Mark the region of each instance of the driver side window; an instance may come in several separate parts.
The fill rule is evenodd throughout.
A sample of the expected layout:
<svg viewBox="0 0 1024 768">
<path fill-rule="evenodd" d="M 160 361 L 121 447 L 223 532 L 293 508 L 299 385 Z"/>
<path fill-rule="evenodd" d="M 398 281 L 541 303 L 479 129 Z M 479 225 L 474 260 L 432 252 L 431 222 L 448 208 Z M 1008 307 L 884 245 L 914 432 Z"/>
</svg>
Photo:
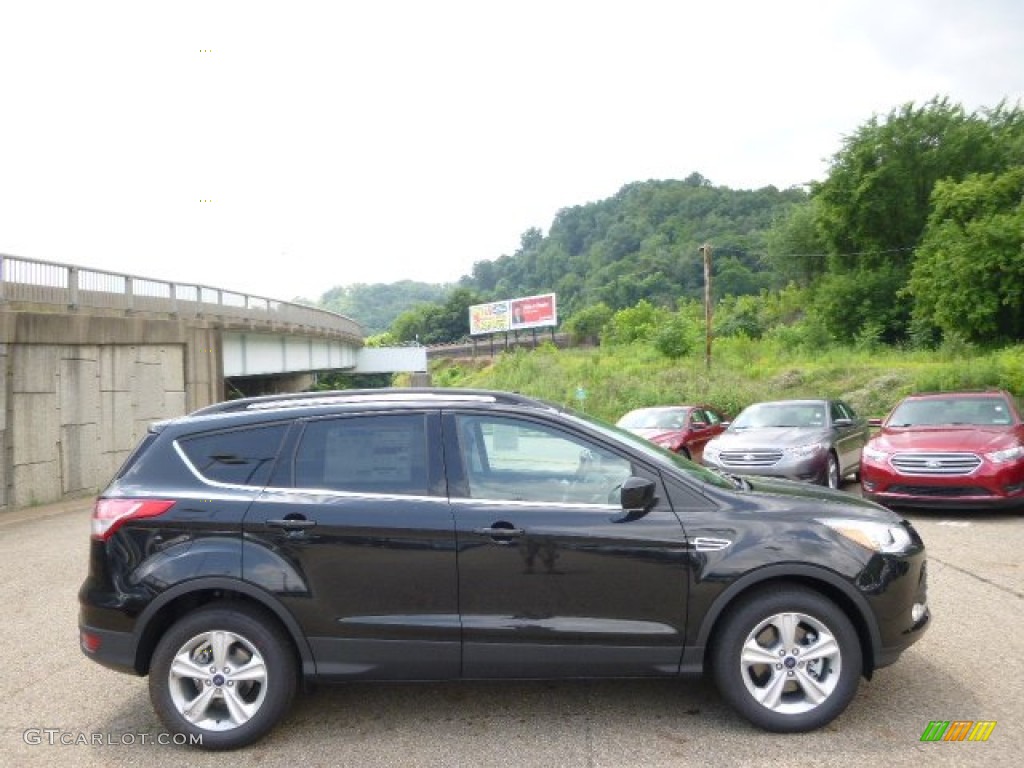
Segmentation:
<svg viewBox="0 0 1024 768">
<path fill-rule="evenodd" d="M 535 422 L 504 417 L 463 415 L 457 417 L 459 443 L 471 498 L 552 503 L 618 504 L 618 488 L 633 472 L 629 461 L 598 446 L 566 433 Z"/>
</svg>

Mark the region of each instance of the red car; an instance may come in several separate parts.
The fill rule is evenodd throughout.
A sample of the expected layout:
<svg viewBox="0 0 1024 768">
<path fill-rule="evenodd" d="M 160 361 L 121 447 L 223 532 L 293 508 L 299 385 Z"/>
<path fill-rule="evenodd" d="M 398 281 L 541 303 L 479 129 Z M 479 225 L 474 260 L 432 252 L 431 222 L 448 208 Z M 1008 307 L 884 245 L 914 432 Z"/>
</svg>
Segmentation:
<svg viewBox="0 0 1024 768">
<path fill-rule="evenodd" d="M 986 391 L 912 395 L 903 400 L 881 424 L 881 430 L 862 450 L 861 475 L 863 497 L 890 506 L 976 509 L 1024 506 L 1024 425 L 1013 398 L 1004 391 Z"/>
<path fill-rule="evenodd" d="M 682 405 L 642 408 L 628 412 L 617 422 L 617 426 L 645 438 L 658 445 L 699 463 L 706 442 L 724 431 L 723 419 L 719 413 L 705 406 Z"/>
</svg>

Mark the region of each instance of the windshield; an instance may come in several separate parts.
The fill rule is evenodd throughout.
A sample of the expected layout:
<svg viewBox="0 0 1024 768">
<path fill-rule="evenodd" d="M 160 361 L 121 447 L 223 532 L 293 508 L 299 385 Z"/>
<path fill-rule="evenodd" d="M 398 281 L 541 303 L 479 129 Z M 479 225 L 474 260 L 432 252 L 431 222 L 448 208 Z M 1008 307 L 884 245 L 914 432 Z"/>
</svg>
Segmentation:
<svg viewBox="0 0 1024 768">
<path fill-rule="evenodd" d="M 823 402 L 781 402 L 756 404 L 748 407 L 733 421 L 729 431 L 756 428 L 802 427 L 807 428 L 822 427 L 826 425 L 826 408 Z"/>
<path fill-rule="evenodd" d="M 895 427 L 928 426 L 957 426 L 961 425 L 980 426 L 1007 426 L 1013 423 L 1011 412 L 1004 397 L 981 397 L 933 398 L 904 401 L 894 410 L 886 426 Z"/>
<path fill-rule="evenodd" d="M 629 412 L 619 420 L 617 426 L 626 429 L 682 429 L 686 420 L 687 410 L 682 408 L 659 408 L 657 409 L 640 409 Z"/>
<path fill-rule="evenodd" d="M 626 443 L 633 449 L 641 453 L 658 464 L 666 465 L 675 470 L 682 470 L 693 476 L 697 480 L 717 487 L 734 489 L 736 485 L 722 476 L 677 454 L 662 448 L 621 428 L 565 408 L 563 413 L 581 422 L 618 442 Z"/>
</svg>

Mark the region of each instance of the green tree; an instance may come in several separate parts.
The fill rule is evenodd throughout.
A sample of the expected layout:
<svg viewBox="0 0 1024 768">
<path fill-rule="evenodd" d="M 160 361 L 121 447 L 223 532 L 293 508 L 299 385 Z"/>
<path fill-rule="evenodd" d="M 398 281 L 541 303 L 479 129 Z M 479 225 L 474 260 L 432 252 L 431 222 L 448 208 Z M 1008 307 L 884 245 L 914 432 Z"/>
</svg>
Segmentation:
<svg viewBox="0 0 1024 768">
<path fill-rule="evenodd" d="M 915 249 L 919 244 L 931 210 L 931 196 L 937 182 L 943 179 L 962 180 L 971 173 L 1001 172 L 1020 159 L 1015 157 L 1024 125 L 1019 108 L 1008 110 L 1001 105 L 990 112 L 966 113 L 962 106 L 936 98 L 919 107 L 909 103 L 892 111 L 884 121 L 874 117 L 845 139 L 842 149 L 833 157 L 827 180 L 812 186 L 820 231 L 828 248 L 828 282 L 868 281 L 871 286 L 856 285 L 845 302 L 837 285 L 826 285 L 818 308 L 827 324 L 841 331 L 841 338 L 853 339 L 865 321 L 865 308 L 886 308 L 881 334 L 887 341 L 906 337 L 911 312 L 892 311 L 909 279 Z"/>
<path fill-rule="evenodd" d="M 915 300 L 914 314 L 917 323 L 934 325 L 946 335 L 957 335 L 974 342 L 1003 342 L 1024 339 L 1024 165 L 1002 174 L 971 175 L 962 182 L 947 181 L 938 183 L 933 194 L 933 211 L 911 275 L 908 292 Z"/>
<path fill-rule="evenodd" d="M 477 293 L 467 287 L 460 287 L 451 291 L 443 303 L 426 304 L 403 312 L 393 323 L 390 331 L 393 337 L 399 341 L 415 341 L 427 345 L 453 342 L 469 335 L 469 307 L 481 302 Z"/>
<path fill-rule="evenodd" d="M 766 260 L 781 281 L 808 285 L 826 271 L 826 245 L 818 226 L 818 203 L 812 200 L 791 207 L 783 216 L 766 234 Z"/>
<path fill-rule="evenodd" d="M 355 284 L 331 288 L 320 297 L 319 306 L 350 317 L 361 323 L 369 334 L 379 333 L 388 329 L 398 316 L 403 312 L 417 306 L 442 300 L 451 286 L 404 280 L 393 283 Z"/>
<path fill-rule="evenodd" d="M 639 341 L 649 341 L 653 339 L 660 328 L 668 322 L 671 314 L 668 310 L 653 305 L 647 301 L 642 299 L 635 306 L 617 311 L 606 325 L 601 339 L 602 343 L 617 344 L 627 344 Z"/>
<path fill-rule="evenodd" d="M 697 328 L 681 313 L 674 313 L 668 321 L 660 326 L 656 331 L 653 339 L 655 348 L 663 355 L 673 360 L 681 358 L 689 354 L 696 345 Z"/>
<path fill-rule="evenodd" d="M 612 310 L 605 304 L 600 302 L 575 312 L 563 325 L 564 330 L 569 333 L 575 343 L 597 343 L 604 328 L 611 319 L 613 314 Z"/>
</svg>

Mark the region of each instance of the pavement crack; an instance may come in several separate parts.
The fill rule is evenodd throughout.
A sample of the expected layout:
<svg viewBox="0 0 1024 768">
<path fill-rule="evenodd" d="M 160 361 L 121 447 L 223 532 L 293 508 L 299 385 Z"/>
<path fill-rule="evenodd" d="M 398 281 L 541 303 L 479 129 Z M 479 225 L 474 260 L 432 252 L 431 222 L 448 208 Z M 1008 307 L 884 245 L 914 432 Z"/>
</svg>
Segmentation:
<svg viewBox="0 0 1024 768">
<path fill-rule="evenodd" d="M 992 586 L 1000 591 L 1013 596 L 1019 599 L 1024 599 L 1024 594 L 1013 589 L 1000 584 L 988 578 L 984 577 L 965 569 L 937 558 L 933 556 L 929 556 L 929 560 L 986 584 Z"/>
</svg>

